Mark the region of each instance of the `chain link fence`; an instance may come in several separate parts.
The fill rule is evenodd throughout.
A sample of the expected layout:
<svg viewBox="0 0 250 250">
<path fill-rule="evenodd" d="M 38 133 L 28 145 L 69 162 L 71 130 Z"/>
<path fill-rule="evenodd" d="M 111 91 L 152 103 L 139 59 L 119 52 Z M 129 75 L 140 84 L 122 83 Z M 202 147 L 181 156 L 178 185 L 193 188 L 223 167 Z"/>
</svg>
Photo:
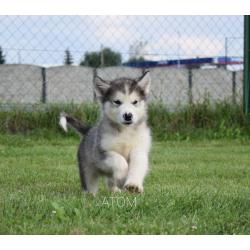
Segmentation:
<svg viewBox="0 0 250 250">
<path fill-rule="evenodd" d="M 69 102 L 78 103 L 94 101 L 93 78 L 96 73 L 105 79 L 114 79 L 118 77 L 138 77 L 146 67 L 151 71 L 152 82 L 151 101 L 161 101 L 169 107 L 174 107 L 202 101 L 206 98 L 216 101 L 228 100 L 241 103 L 243 88 L 243 16 L 0 16 L 0 105 L 50 103 L 65 103 Z"/>
</svg>

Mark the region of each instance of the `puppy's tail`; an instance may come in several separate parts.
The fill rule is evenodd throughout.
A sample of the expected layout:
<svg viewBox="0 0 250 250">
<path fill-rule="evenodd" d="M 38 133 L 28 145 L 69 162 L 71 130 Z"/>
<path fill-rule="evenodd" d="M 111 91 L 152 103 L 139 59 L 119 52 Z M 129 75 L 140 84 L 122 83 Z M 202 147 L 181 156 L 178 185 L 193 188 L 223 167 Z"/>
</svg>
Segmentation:
<svg viewBox="0 0 250 250">
<path fill-rule="evenodd" d="M 90 126 L 88 126 L 82 123 L 82 122 L 75 118 L 63 112 L 61 114 L 60 112 L 60 117 L 59 124 L 64 130 L 65 131 L 67 132 L 67 124 L 68 124 L 72 127 L 78 132 L 82 135 L 85 135 L 88 131 L 90 128 Z"/>
</svg>

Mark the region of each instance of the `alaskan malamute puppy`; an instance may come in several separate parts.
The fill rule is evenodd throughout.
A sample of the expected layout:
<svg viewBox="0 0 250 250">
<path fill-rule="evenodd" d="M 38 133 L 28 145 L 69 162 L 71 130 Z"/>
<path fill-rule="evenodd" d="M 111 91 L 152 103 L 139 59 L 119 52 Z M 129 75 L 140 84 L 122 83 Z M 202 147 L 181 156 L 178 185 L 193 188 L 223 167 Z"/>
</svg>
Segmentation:
<svg viewBox="0 0 250 250">
<path fill-rule="evenodd" d="M 133 192 L 139 193 L 143 192 L 143 181 L 148 169 L 148 158 L 151 142 L 150 130 L 147 125 L 147 105 L 146 103 L 149 92 L 150 84 L 150 77 L 149 72 L 145 72 L 139 79 L 122 78 L 111 81 L 106 81 L 97 76 L 95 78 L 95 92 L 102 105 L 102 114 L 99 122 L 94 126 L 90 128 L 78 120 L 64 113 L 60 114 L 60 125 L 67 132 L 67 124 L 74 128 L 84 136 L 79 146 L 78 153 L 78 158 L 80 177 L 83 190 L 91 193 L 95 195 L 98 189 L 98 178 L 102 175 L 106 176 L 107 180 L 107 184 L 111 191 L 115 192 L 124 189 Z"/>
</svg>

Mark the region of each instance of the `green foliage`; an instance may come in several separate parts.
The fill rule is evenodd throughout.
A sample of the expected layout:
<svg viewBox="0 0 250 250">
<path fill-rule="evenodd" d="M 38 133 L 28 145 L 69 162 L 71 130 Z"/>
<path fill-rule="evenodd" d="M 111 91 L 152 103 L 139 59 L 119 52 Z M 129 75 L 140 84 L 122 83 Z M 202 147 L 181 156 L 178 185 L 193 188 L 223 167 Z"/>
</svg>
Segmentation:
<svg viewBox="0 0 250 250">
<path fill-rule="evenodd" d="M 68 48 L 67 50 L 65 50 L 64 64 L 67 65 L 72 65 L 73 63 L 73 58 Z"/>
<path fill-rule="evenodd" d="M 27 110 L 25 108 L 18 105 L 13 107 L 10 111 L 0 111 L 0 119 L 3 121 L 0 125 L 0 132 L 9 132 L 14 133 L 21 132 L 23 133 L 32 131 L 45 130 L 50 130 L 54 132 L 61 132 L 58 124 L 60 112 L 64 111 L 65 112 L 71 114 L 87 123 L 92 124 L 98 119 L 99 113 L 99 105 L 92 103 L 86 103 L 83 105 L 69 104 L 65 104 L 39 105 L 35 107 L 33 111 Z"/>
<path fill-rule="evenodd" d="M 160 103 L 151 103 L 149 106 L 149 124 L 152 130 L 152 134 L 156 140 L 186 140 L 198 138 L 216 139 L 225 138 L 231 138 L 236 139 L 242 137 L 250 137 L 250 118 L 243 114 L 241 105 L 233 104 L 229 102 L 222 102 L 211 105 L 208 99 L 202 103 L 194 104 L 178 109 L 174 112 L 170 112 L 164 104 Z M 99 105 L 95 103 L 86 103 L 81 105 L 73 104 L 38 105 L 33 111 L 26 111 L 21 106 L 17 106 L 9 111 L 0 111 L 0 120 L 2 121 L 0 125 L 0 132 L 4 133 L 9 132 L 14 133 L 21 132 L 42 131 L 46 130 L 45 134 L 49 134 L 48 130 L 62 134 L 61 130 L 58 125 L 58 119 L 61 111 L 67 112 L 91 125 L 95 123 L 99 117 L 100 112 Z M 75 134 L 72 130 L 70 134 Z"/>
<path fill-rule="evenodd" d="M 136 63 L 143 62 L 146 60 L 142 57 L 136 58 L 137 57 L 133 57 L 129 59 L 126 63 Z"/>
<path fill-rule="evenodd" d="M 89 52 L 85 53 L 84 60 L 79 64 L 82 66 L 87 66 L 97 68 L 97 67 L 112 66 L 117 66 L 121 65 L 121 61 L 122 61 L 120 53 L 112 51 L 110 48 L 105 48 L 101 51 L 97 52 Z M 103 63 L 102 61 L 101 57 L 102 59 L 103 57 Z"/>
<path fill-rule="evenodd" d="M 0 64 L 5 64 L 6 63 L 5 56 L 3 53 L 3 51 L 0 45 Z"/>
<path fill-rule="evenodd" d="M 242 136 L 250 136 L 250 118 L 244 114 L 242 110 L 242 106 L 238 104 L 233 104 L 230 102 L 219 102 L 212 105 L 208 98 L 204 102 L 190 105 L 178 109 L 174 112 L 170 112 L 165 105 L 161 103 L 149 105 L 149 122 L 153 131 L 155 138 L 162 140 L 170 139 L 179 140 L 187 140 L 197 138 L 217 139 L 222 138 L 238 138 Z"/>
</svg>

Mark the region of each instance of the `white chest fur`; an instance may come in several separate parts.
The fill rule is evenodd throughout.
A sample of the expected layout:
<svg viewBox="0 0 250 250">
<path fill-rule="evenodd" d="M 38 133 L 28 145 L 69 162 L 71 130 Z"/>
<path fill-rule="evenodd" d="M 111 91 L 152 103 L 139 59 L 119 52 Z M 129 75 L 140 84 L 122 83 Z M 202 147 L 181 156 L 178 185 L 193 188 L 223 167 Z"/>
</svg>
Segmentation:
<svg viewBox="0 0 250 250">
<path fill-rule="evenodd" d="M 106 151 L 114 151 L 122 155 L 126 159 L 128 160 L 130 152 L 135 148 L 141 147 L 143 148 L 147 147 L 150 143 L 150 139 L 149 130 L 146 126 L 144 126 L 135 130 L 133 127 L 129 127 L 125 129 L 118 133 L 107 133 L 103 135 L 101 142 L 101 147 Z"/>
</svg>

